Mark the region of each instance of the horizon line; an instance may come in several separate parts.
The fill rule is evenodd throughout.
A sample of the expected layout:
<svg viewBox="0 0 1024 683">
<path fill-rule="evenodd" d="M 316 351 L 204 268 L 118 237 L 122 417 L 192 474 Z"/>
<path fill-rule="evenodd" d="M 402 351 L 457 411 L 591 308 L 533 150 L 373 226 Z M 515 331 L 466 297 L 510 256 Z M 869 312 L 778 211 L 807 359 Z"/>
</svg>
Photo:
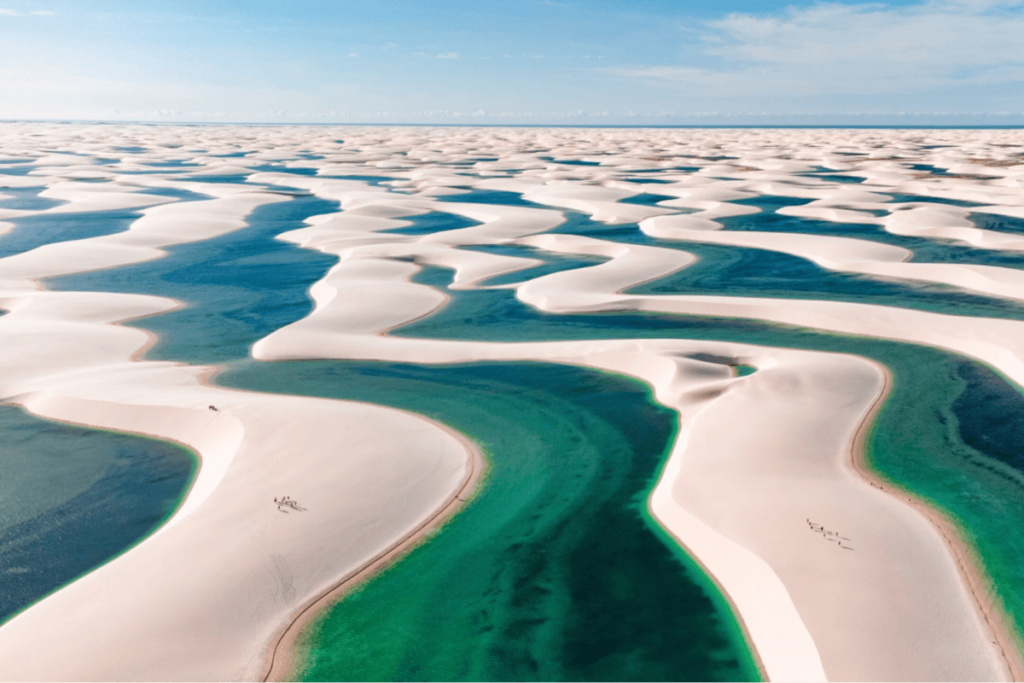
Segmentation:
<svg viewBox="0 0 1024 683">
<path fill-rule="evenodd" d="M 170 125 L 197 126 L 296 126 L 421 127 L 502 128 L 606 128 L 610 129 L 647 128 L 682 129 L 686 128 L 717 129 L 741 128 L 747 129 L 952 129 L 1024 129 L 1024 122 L 1009 124 L 907 124 L 890 123 L 870 124 L 793 124 L 775 123 L 753 124 L 746 123 L 726 124 L 681 123 L 677 124 L 660 123 L 638 124 L 500 123 L 350 122 L 252 121 L 171 121 L 55 118 L 51 119 L 10 118 L 0 118 L 0 123 L 39 123 L 117 125 L 149 125 L 153 126 Z M 917 114 L 907 116 L 933 116 L 937 118 L 950 115 Z"/>
</svg>

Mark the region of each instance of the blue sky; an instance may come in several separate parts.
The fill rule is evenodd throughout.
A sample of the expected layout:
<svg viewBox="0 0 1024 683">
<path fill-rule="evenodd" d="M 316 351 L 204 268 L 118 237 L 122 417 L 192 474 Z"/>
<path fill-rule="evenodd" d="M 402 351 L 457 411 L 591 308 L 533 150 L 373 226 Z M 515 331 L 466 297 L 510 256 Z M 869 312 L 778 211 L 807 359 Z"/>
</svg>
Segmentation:
<svg viewBox="0 0 1024 683">
<path fill-rule="evenodd" d="M 199 121 L 569 124 L 1024 123 L 1024 0 L 930 0 L 923 2 L 838 3 L 729 0 L 712 3 L 660 0 L 433 0 L 277 0 L 273 2 L 218 0 L 0 0 L 0 118 Z"/>
</svg>

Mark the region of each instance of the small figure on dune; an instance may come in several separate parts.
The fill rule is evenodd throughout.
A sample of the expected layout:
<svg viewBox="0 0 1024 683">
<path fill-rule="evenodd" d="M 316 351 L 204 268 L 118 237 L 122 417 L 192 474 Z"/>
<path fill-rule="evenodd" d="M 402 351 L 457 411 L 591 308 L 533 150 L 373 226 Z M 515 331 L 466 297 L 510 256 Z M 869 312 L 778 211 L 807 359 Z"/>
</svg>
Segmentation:
<svg viewBox="0 0 1024 683">
<path fill-rule="evenodd" d="M 295 501 L 288 496 L 283 496 L 280 498 L 275 497 L 274 501 L 280 511 L 288 512 L 281 507 L 283 506 L 287 506 L 297 511 L 302 511 L 306 510 L 303 508 Z"/>
<path fill-rule="evenodd" d="M 209 405 L 209 410 L 213 411 L 214 412 L 219 412 L 219 411 L 213 404 Z"/>
</svg>

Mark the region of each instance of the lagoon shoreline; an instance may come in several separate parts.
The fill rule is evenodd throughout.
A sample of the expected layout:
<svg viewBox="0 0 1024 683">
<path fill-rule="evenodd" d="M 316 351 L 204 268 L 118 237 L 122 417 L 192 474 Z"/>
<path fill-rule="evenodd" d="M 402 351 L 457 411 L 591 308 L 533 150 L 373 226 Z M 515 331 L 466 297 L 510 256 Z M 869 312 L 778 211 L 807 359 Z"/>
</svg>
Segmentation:
<svg viewBox="0 0 1024 683">
<path fill-rule="evenodd" d="M 293 675 L 300 665 L 298 654 L 301 650 L 300 640 L 305 629 L 348 592 L 357 588 L 359 584 L 369 580 L 408 553 L 468 504 L 472 504 L 472 499 L 486 470 L 486 459 L 478 446 L 460 433 L 436 421 L 418 415 L 419 419 L 424 419 L 448 433 L 464 446 L 468 455 L 469 469 L 463 482 L 441 505 L 434 514 L 404 536 L 393 545 L 369 560 L 361 567 L 350 573 L 310 600 L 290 618 L 289 622 L 280 630 L 267 650 L 263 671 L 258 681 L 282 681 L 295 680 Z"/>
<path fill-rule="evenodd" d="M 959 570 L 962 581 L 972 597 L 975 607 L 989 629 L 1005 663 L 1010 681 L 1024 681 L 1023 634 L 1018 633 L 999 602 L 993 582 L 986 572 L 982 557 L 970 548 L 957 524 L 945 513 L 913 493 L 884 478 L 868 463 L 866 447 L 878 415 L 883 409 L 892 387 L 893 379 L 891 371 L 878 362 L 877 367 L 885 376 L 885 387 L 858 428 L 849 452 L 849 462 L 854 472 L 871 485 L 907 503 L 926 517 L 942 537 Z"/>
</svg>

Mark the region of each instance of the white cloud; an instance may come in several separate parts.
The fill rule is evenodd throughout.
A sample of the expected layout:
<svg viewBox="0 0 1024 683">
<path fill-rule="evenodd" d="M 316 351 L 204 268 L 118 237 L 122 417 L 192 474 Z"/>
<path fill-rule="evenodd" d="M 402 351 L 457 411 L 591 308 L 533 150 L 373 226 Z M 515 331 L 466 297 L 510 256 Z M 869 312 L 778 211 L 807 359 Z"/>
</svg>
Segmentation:
<svg viewBox="0 0 1024 683">
<path fill-rule="evenodd" d="M 0 16 L 24 16 L 22 12 L 12 9 L 0 8 Z M 51 16 L 56 14 L 56 12 L 48 10 L 35 10 L 28 13 L 37 16 Z"/>
<path fill-rule="evenodd" d="M 442 53 L 431 55 L 424 52 L 415 52 L 414 56 L 427 59 L 457 59 L 460 57 L 459 53 L 454 52 Z"/>
<path fill-rule="evenodd" d="M 776 17 L 736 13 L 708 23 L 702 36 L 704 54 L 712 58 L 713 66 L 668 65 L 608 70 L 617 75 L 658 84 L 697 88 L 709 96 L 726 96 L 759 94 L 820 96 L 825 95 L 903 94 L 968 85 L 1024 83 L 1024 14 L 1017 10 L 1024 0 L 930 0 L 919 5 L 898 7 L 879 4 L 853 4 L 825 3 L 803 8 L 790 7 Z"/>
</svg>

